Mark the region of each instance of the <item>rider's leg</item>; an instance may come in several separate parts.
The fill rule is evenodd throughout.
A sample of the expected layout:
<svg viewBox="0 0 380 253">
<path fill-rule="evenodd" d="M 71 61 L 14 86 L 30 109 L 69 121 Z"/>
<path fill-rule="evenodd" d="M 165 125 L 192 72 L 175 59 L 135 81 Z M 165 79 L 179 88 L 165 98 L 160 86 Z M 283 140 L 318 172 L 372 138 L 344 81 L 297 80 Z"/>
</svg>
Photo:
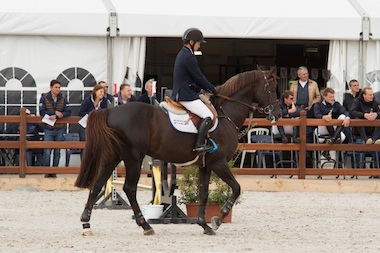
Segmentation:
<svg viewBox="0 0 380 253">
<path fill-rule="evenodd" d="M 199 99 L 192 101 L 181 101 L 180 103 L 190 111 L 195 114 L 202 118 L 202 119 L 198 127 L 198 134 L 194 151 L 195 151 L 200 154 L 211 151 L 213 147 L 213 146 L 209 144 L 206 140 L 208 131 L 211 127 L 211 123 L 214 117 L 214 116 L 207 106 Z"/>
<path fill-rule="evenodd" d="M 211 126 L 211 118 L 209 117 L 205 117 L 207 118 L 202 119 L 198 127 L 198 134 L 194 151 L 195 151 L 200 154 L 203 153 L 205 153 L 210 151 L 214 148 L 213 147 L 207 140 L 207 133 Z"/>
</svg>

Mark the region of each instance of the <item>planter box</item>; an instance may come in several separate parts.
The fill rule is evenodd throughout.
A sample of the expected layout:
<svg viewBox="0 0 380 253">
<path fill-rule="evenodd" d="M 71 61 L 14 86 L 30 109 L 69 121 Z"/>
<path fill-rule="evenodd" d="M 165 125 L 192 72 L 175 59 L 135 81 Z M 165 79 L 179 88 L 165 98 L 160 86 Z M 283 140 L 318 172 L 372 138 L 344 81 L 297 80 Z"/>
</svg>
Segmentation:
<svg viewBox="0 0 380 253">
<path fill-rule="evenodd" d="M 213 216 L 220 216 L 220 209 L 219 205 L 215 204 L 208 204 L 206 205 L 205 218 L 207 223 L 210 223 Z M 186 203 L 187 215 L 190 218 L 197 218 L 198 216 L 199 203 L 188 203 L 187 205 Z M 227 215 L 223 221 L 223 223 L 231 223 L 232 221 L 232 210 L 234 209 L 231 209 L 230 213 Z"/>
</svg>

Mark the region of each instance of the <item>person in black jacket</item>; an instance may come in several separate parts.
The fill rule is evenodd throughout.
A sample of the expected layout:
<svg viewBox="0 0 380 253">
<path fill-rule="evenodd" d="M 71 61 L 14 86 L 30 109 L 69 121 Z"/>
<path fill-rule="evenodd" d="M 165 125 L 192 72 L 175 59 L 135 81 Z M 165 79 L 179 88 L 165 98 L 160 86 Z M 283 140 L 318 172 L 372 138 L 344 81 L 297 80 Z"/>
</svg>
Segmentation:
<svg viewBox="0 0 380 253">
<path fill-rule="evenodd" d="M 315 118 L 323 119 L 328 122 L 334 119 L 343 119 L 342 125 L 335 128 L 334 126 L 325 126 L 329 135 L 331 136 L 330 139 L 327 139 L 327 143 L 341 143 L 341 137 L 341 133 L 344 128 L 348 129 L 350 123 L 350 119 L 348 111 L 342 106 L 339 102 L 335 101 L 335 93 L 334 89 L 328 87 L 322 91 L 322 100 L 319 102 L 313 105 L 313 112 Z M 325 156 L 330 162 L 331 156 L 328 150 L 324 150 L 321 155 Z M 346 132 L 345 136 L 349 135 L 349 131 L 344 131 Z"/>
<path fill-rule="evenodd" d="M 353 103 L 356 98 L 358 98 L 361 92 L 361 90 L 359 87 L 359 82 L 355 79 L 353 79 L 349 81 L 349 85 L 351 92 L 343 94 L 343 105 L 346 109 L 348 111 L 350 110 Z"/>
<path fill-rule="evenodd" d="M 157 103 L 161 102 L 161 95 L 159 92 L 155 92 L 153 95 L 153 82 L 155 82 L 155 79 L 151 78 L 153 79 L 149 79 L 145 84 L 145 93 L 141 95 L 138 101 L 150 104 L 154 104 L 155 101 L 157 101 Z"/>
<path fill-rule="evenodd" d="M 296 105 L 294 101 L 294 94 L 293 92 L 289 90 L 285 90 L 282 95 L 282 99 L 279 102 L 279 103 L 281 110 L 282 118 L 295 118 L 300 116 L 301 108 Z M 284 126 L 277 126 L 281 139 L 284 144 L 288 143 L 288 139 L 285 133 L 285 131 Z M 298 132 L 299 127 L 294 127 L 293 130 L 293 138 L 295 142 L 300 142 L 297 140 L 299 130 Z"/>
<path fill-rule="evenodd" d="M 201 154 L 211 151 L 213 147 L 206 138 L 208 131 L 211 127 L 211 123 L 214 117 L 212 113 L 204 103 L 199 99 L 198 89 L 202 89 L 207 92 L 217 94 L 217 90 L 206 78 L 201 71 L 194 53 L 200 49 L 201 43 L 206 43 L 202 33 L 199 29 L 193 28 L 188 28 L 182 36 L 183 46 L 175 60 L 173 76 L 173 85 L 172 98 L 182 104 L 187 109 L 197 115 L 202 119 L 198 126 L 198 134 L 194 151 Z"/>
<path fill-rule="evenodd" d="M 40 114 L 43 118 L 45 116 L 52 120 L 58 119 L 71 116 L 71 111 L 69 103 L 67 99 L 61 92 L 61 83 L 57 80 L 52 80 L 50 83 L 50 91 L 41 95 L 39 106 L 40 110 Z M 63 141 L 66 128 L 66 124 L 62 123 L 55 123 L 54 125 L 50 125 L 45 123 L 44 126 L 44 141 Z M 43 162 L 44 166 L 50 166 L 51 158 L 51 153 L 52 149 L 46 148 L 43 155 Z M 54 149 L 53 158 L 53 166 L 58 168 L 60 157 L 60 149 Z M 56 177 L 56 174 L 46 174 L 45 177 Z"/>
<path fill-rule="evenodd" d="M 79 112 L 79 116 L 84 117 L 84 116 L 89 114 L 91 111 L 101 109 L 105 109 L 108 107 L 109 101 L 106 97 L 107 92 L 106 94 L 104 87 L 100 84 L 96 84 L 98 85 L 95 85 L 92 91 L 91 95 L 87 96 L 84 100 L 82 100 Z M 85 127 L 81 125 L 80 126 L 79 134 L 80 140 L 81 141 L 85 141 Z"/>
<path fill-rule="evenodd" d="M 335 90 L 329 87 L 323 90 L 322 95 L 323 99 L 319 102 L 314 105 L 314 114 L 315 118 L 323 119 L 328 122 L 334 119 L 343 119 L 342 126 L 338 126 L 335 130 L 333 126 L 326 126 L 327 130 L 331 137 L 327 142 L 330 143 L 339 143 L 342 130 L 350 125 L 350 120 L 349 113 L 339 102 L 335 101 Z"/>
<path fill-rule="evenodd" d="M 365 87 L 362 91 L 361 95 L 356 99 L 354 101 L 352 106 L 350 110 L 350 114 L 352 118 L 365 119 L 372 121 L 380 118 L 380 106 L 378 102 L 374 98 L 373 91 L 371 87 Z M 359 134 L 366 144 L 380 144 L 380 127 L 375 127 L 374 132 L 373 130 L 372 138 L 368 138 L 366 131 L 367 127 L 358 127 Z"/>
</svg>

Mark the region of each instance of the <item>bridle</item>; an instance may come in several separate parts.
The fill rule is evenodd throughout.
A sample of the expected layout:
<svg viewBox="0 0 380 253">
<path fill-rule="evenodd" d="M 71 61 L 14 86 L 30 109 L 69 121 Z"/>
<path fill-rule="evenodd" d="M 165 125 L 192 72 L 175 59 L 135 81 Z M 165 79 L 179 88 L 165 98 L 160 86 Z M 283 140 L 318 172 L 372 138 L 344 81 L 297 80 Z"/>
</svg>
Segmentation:
<svg viewBox="0 0 380 253">
<path fill-rule="evenodd" d="M 243 102 L 231 97 L 226 96 L 221 94 L 217 94 L 216 96 L 224 99 L 230 101 L 238 103 L 247 107 L 250 108 L 248 129 L 250 128 L 253 117 L 253 113 L 257 110 L 259 112 L 267 115 L 267 119 L 274 123 L 275 119 L 275 117 L 273 114 L 274 106 L 279 103 L 278 99 L 272 101 L 271 96 L 270 82 L 273 82 L 273 77 L 269 79 L 266 76 L 264 71 L 262 71 L 265 83 L 264 86 L 264 90 L 263 95 L 260 99 L 258 103 L 254 103 L 250 104 Z M 234 125 L 238 132 L 240 130 L 227 114 L 226 114 L 223 109 L 221 105 L 220 108 L 221 112 L 222 111 L 224 115 L 219 117 L 227 118 L 226 119 L 233 123 Z M 267 105 L 264 107 L 260 107 L 259 105 L 261 101 L 264 97 L 267 97 L 268 101 Z"/>
</svg>

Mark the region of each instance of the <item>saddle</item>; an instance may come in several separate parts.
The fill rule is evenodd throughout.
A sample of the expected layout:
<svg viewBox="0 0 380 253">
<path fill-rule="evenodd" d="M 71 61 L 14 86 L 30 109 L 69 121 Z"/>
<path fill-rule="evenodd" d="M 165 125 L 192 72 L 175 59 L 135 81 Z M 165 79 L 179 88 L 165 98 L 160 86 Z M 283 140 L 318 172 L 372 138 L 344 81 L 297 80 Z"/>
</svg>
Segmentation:
<svg viewBox="0 0 380 253">
<path fill-rule="evenodd" d="M 165 101 L 160 103 L 160 107 L 167 111 L 177 115 L 183 115 L 188 114 L 189 116 L 188 121 L 192 121 L 197 128 L 199 123 L 200 123 L 201 119 L 199 116 L 188 110 L 181 104 L 178 102 L 171 99 L 170 97 L 166 96 Z M 200 98 L 202 102 L 206 105 L 213 114 L 214 118 L 212 122 L 212 126 L 211 128 L 216 124 L 217 120 L 217 115 L 216 111 L 211 102 L 211 101 L 202 94 L 200 94 Z"/>
</svg>

